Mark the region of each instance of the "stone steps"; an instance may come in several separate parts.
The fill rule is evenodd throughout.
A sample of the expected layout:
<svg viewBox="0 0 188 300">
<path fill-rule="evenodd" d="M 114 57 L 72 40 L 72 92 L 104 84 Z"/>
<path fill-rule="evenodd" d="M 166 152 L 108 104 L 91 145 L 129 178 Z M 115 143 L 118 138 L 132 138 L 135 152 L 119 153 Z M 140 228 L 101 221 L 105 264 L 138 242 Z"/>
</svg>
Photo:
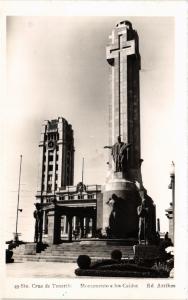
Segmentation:
<svg viewBox="0 0 188 300">
<path fill-rule="evenodd" d="M 56 252 L 48 253 L 41 253 L 36 255 L 43 256 L 43 255 L 50 256 L 48 255 L 55 256 L 70 256 L 70 254 L 77 255 L 77 256 L 81 254 L 92 256 L 99 256 L 103 255 L 106 256 L 111 254 L 111 251 L 107 252 L 103 251 L 99 252 L 95 251 L 91 252 L 85 252 L 82 251 L 78 252 L 64 252 L 60 253 Z M 131 255 L 132 253 L 132 251 L 128 251 L 126 252 L 122 252 L 123 257 L 125 255 Z"/>
<path fill-rule="evenodd" d="M 60 262 L 67 263 L 71 262 L 72 263 L 76 263 L 78 256 L 61 257 L 59 256 L 46 256 L 41 257 L 29 255 L 28 256 L 24 255 L 25 256 L 19 256 L 17 254 L 14 258 L 16 263 L 17 262 L 32 261 L 43 262 Z M 100 257 L 96 256 L 98 257 L 91 257 L 91 260 L 94 261 L 98 260 L 99 259 L 106 259 L 110 257 Z M 130 258 L 131 260 L 131 257 Z"/>
<path fill-rule="evenodd" d="M 70 257 L 72 256 L 67 257 L 55 256 L 44 256 L 40 257 L 37 255 L 19 255 L 15 255 L 14 258 L 15 262 L 33 261 L 42 262 L 62 262 L 66 263 L 71 262 L 76 262 L 77 258 L 77 256 L 75 257 Z"/>
<path fill-rule="evenodd" d="M 94 253 L 99 253 L 97 254 L 102 253 L 112 253 L 110 252 L 114 250 L 113 249 L 111 250 L 107 251 L 109 250 L 101 251 L 103 250 L 99 251 L 101 250 L 97 251 L 97 250 L 88 251 L 84 250 L 74 251 L 57 251 L 53 250 L 55 251 L 41 252 L 43 255 L 44 253 L 48 255 L 49 253 L 49 255 L 52 254 L 57 255 L 55 254 L 60 255 L 73 253 L 77 254 L 80 253 L 89 254 L 87 255 Z M 122 254 L 132 253 L 132 250 L 121 250 L 122 252 Z"/>
<path fill-rule="evenodd" d="M 101 252 L 105 251 L 108 252 L 113 250 L 117 248 L 118 249 L 122 251 L 132 251 L 132 247 L 126 248 L 115 247 L 111 247 L 109 248 L 92 248 L 94 249 L 88 248 L 83 248 L 73 249 L 75 248 L 69 249 L 63 249 L 65 248 L 59 249 L 51 249 L 51 248 L 44 251 L 42 251 L 47 253 L 56 252 L 60 252 L 58 253 L 65 252 L 71 252 L 69 251 L 74 252 L 83 251 L 87 252 L 88 250 L 89 252 L 96 251 L 98 252 L 103 251 Z"/>
<path fill-rule="evenodd" d="M 122 246 L 101 244 L 99 245 L 71 243 L 72 244 L 64 243 L 65 244 L 52 245 L 48 247 L 43 251 L 35 255 L 33 254 L 27 255 L 29 254 L 24 254 L 24 247 L 18 247 L 14 252 L 14 261 L 27 261 L 60 262 L 76 262 L 79 255 L 89 255 L 92 260 L 103 259 L 110 259 L 111 253 L 114 249 L 119 249 L 122 253 L 122 257 L 131 259 L 134 255 L 132 246 Z"/>
</svg>

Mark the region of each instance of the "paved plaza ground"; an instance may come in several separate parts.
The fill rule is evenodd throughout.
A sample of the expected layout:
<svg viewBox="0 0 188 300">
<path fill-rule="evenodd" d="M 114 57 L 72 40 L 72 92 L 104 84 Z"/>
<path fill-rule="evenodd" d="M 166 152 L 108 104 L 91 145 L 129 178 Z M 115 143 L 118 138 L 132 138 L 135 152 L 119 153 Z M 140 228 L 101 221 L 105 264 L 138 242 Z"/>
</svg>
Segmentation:
<svg viewBox="0 0 188 300">
<path fill-rule="evenodd" d="M 6 264 L 6 269 L 7 275 L 8 277 L 19 278 L 23 277 L 34 278 L 74 278 L 78 277 L 74 274 L 74 270 L 78 267 L 76 263 L 69 263 L 49 262 L 16 262 L 12 263 Z"/>
</svg>

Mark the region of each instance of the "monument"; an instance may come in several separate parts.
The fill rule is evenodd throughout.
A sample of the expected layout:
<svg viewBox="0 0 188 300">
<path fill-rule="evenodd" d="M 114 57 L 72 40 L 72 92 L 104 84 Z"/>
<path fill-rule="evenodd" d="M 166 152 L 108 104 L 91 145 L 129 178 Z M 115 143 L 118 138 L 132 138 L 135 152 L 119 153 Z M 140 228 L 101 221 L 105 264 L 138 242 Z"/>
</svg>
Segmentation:
<svg viewBox="0 0 188 300">
<path fill-rule="evenodd" d="M 111 97 L 109 103 L 109 145 L 104 147 L 110 149 L 109 154 L 109 161 L 108 163 L 110 171 L 104 187 L 103 198 L 103 208 L 102 231 L 108 231 L 110 238 L 138 238 L 139 216 L 137 209 L 142 203 L 141 193 L 144 189 L 142 181 L 141 168 L 142 163 L 140 145 L 140 104 L 139 81 L 139 73 L 141 66 L 141 60 L 139 52 L 139 38 L 137 32 L 132 28 L 132 24 L 128 21 L 124 21 L 117 24 L 109 38 L 109 44 L 106 49 L 106 59 L 109 64 L 110 74 L 110 83 Z M 155 232 L 155 214 L 153 212 L 152 223 L 152 228 Z M 151 200 L 149 204 L 153 205 L 153 211 L 155 212 L 155 208 Z"/>
<path fill-rule="evenodd" d="M 155 232 L 155 207 L 152 200 L 147 194 L 142 184 L 141 167 L 142 160 L 140 152 L 140 113 L 139 82 L 140 60 L 138 34 L 132 27 L 131 22 L 123 21 L 118 24 L 112 32 L 106 54 L 106 58 L 109 64 L 110 74 L 111 97 L 109 102 L 109 143 L 105 147 L 109 153 L 109 162 L 110 174 L 107 179 L 105 186 L 101 189 L 100 185 L 85 185 L 82 181 L 73 187 L 74 169 L 74 139 L 72 126 L 63 117 L 43 122 L 41 137 L 39 145 L 40 153 L 39 174 L 34 216 L 35 220 L 35 243 L 45 242 L 50 244 L 59 243 L 65 240 L 71 242 L 75 235 L 78 239 L 106 237 L 112 239 L 129 239 L 138 240 L 138 234 L 140 242 L 147 239 L 148 244 L 152 237 L 151 232 Z M 146 213 L 143 217 L 144 209 Z"/>
</svg>

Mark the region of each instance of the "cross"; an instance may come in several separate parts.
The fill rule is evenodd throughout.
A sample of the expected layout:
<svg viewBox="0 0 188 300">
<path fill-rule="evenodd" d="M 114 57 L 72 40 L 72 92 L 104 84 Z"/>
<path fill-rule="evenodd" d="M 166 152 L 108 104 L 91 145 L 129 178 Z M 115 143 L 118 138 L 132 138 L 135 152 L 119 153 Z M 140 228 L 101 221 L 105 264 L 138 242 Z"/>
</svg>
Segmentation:
<svg viewBox="0 0 188 300">
<path fill-rule="evenodd" d="M 118 38 L 118 46 L 117 43 L 114 43 L 115 38 L 113 33 L 110 37 L 112 40 L 112 44 L 106 48 L 106 55 L 107 61 L 111 64 L 115 63 L 114 62 L 114 58 L 118 57 L 118 54 L 122 53 L 122 54 L 126 56 L 135 54 L 135 40 L 126 41 L 126 34 L 122 34 L 123 33 L 122 30 L 120 35 L 119 33 Z"/>
<path fill-rule="evenodd" d="M 121 52 L 119 51 L 123 50 L 127 48 L 131 48 L 131 45 L 124 46 L 124 48 L 122 45 L 122 48 L 119 44 L 119 47 L 115 48 L 113 46 L 111 50 L 110 48 L 110 53 L 114 52 L 112 51 L 116 51 Z M 120 45 L 120 40 L 119 43 Z"/>
<path fill-rule="evenodd" d="M 120 79 L 121 69 L 120 58 L 121 56 L 125 57 L 135 54 L 135 40 L 132 40 L 128 41 L 127 38 L 127 30 L 123 30 L 121 29 L 118 33 L 115 31 L 113 31 L 111 36 L 110 37 L 112 41 L 112 44 L 106 48 L 106 57 L 109 64 L 113 66 L 114 65 L 114 61 L 116 58 L 119 69 L 119 94 L 119 120 L 119 137 L 121 134 L 121 102 Z M 114 41 L 118 39 L 118 43 Z"/>
</svg>

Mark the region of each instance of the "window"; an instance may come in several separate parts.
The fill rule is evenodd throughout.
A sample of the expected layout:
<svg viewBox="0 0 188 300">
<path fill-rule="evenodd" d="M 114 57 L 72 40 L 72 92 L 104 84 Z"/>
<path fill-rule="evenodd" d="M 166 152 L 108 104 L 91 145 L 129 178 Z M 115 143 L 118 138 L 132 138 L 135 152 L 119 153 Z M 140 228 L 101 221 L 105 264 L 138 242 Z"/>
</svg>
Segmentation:
<svg viewBox="0 0 188 300">
<path fill-rule="evenodd" d="M 49 165 L 48 170 L 51 171 L 53 170 L 53 165 Z"/>
<path fill-rule="evenodd" d="M 48 217 L 47 212 L 45 212 L 44 223 L 44 234 L 48 234 Z"/>
<path fill-rule="evenodd" d="M 48 175 L 48 181 L 51 181 L 52 179 L 52 175 L 50 175 L 52 174 Z"/>
<path fill-rule="evenodd" d="M 53 161 L 53 155 L 49 155 L 49 160 L 50 162 Z"/>
<path fill-rule="evenodd" d="M 52 190 L 52 186 L 53 185 L 49 184 L 47 186 L 47 192 L 51 192 Z"/>
</svg>

